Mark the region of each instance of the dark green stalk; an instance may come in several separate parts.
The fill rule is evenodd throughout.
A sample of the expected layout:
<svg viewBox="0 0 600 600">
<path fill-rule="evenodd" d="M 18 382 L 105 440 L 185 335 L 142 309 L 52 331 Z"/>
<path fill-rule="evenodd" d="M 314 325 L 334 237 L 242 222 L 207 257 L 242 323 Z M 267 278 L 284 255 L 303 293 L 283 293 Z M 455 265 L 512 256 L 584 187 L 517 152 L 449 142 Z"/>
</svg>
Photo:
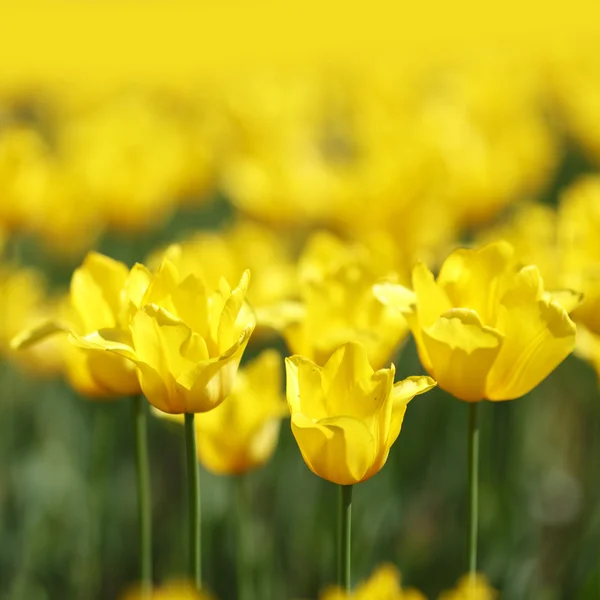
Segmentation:
<svg viewBox="0 0 600 600">
<path fill-rule="evenodd" d="M 468 433 L 468 484 L 469 488 L 468 503 L 468 570 L 471 575 L 475 574 L 477 570 L 477 547 L 478 525 L 478 474 L 479 452 L 479 429 L 478 416 L 479 402 L 469 403 Z"/>
<path fill-rule="evenodd" d="M 199 470 L 196 449 L 196 438 L 194 421 L 195 417 L 194 413 L 185 413 L 185 430 L 189 501 L 189 558 L 190 562 L 189 571 L 189 575 L 194 582 L 197 590 L 200 590 L 202 578 L 201 569 L 201 544 L 200 499 Z"/>
<path fill-rule="evenodd" d="M 140 579 L 141 591 L 144 598 L 149 598 L 152 591 L 152 538 L 151 505 L 147 431 L 147 403 L 143 395 L 135 395 L 133 399 L 133 412 L 135 427 L 136 451 L 136 462 L 138 497 L 140 536 Z"/>
<path fill-rule="evenodd" d="M 339 515 L 338 538 L 338 586 L 348 592 L 350 592 L 351 586 L 351 525 L 352 503 L 352 485 L 339 485 Z"/>
</svg>

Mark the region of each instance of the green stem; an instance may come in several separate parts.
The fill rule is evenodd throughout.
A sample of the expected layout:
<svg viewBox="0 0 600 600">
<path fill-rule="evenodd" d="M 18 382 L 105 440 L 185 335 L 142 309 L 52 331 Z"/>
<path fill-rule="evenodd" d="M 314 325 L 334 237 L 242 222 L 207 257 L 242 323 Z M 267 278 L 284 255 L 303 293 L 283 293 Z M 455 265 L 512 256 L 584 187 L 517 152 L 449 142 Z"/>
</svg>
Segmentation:
<svg viewBox="0 0 600 600">
<path fill-rule="evenodd" d="M 339 517 L 338 540 L 338 586 L 349 593 L 351 588 L 351 525 L 352 503 L 352 485 L 339 485 Z"/>
<path fill-rule="evenodd" d="M 471 575 L 475 574 L 477 570 L 477 547 L 478 525 L 478 473 L 479 451 L 479 443 L 478 402 L 469 403 L 468 432 L 468 479 L 469 491 L 468 514 L 468 570 Z"/>
<path fill-rule="evenodd" d="M 152 543 L 151 504 L 149 470 L 147 430 L 147 404 L 145 398 L 141 395 L 135 395 L 133 399 L 133 414 L 135 426 L 136 450 L 136 462 L 138 497 L 140 536 L 140 581 L 143 598 L 148 598 L 152 591 Z"/>
<path fill-rule="evenodd" d="M 185 432 L 189 498 L 189 558 L 190 562 L 189 571 L 190 578 L 194 581 L 196 589 L 200 590 L 202 577 L 201 570 L 201 540 L 199 466 L 197 461 L 196 444 L 196 437 L 194 421 L 195 417 L 195 413 L 185 413 Z"/>
<path fill-rule="evenodd" d="M 237 508 L 237 538 L 236 542 L 237 590 L 238 593 L 237 600 L 252 600 L 253 596 L 252 575 L 247 558 L 247 549 L 252 547 L 252 542 L 248 539 L 251 533 L 250 526 L 250 518 L 247 508 L 247 499 L 245 487 L 245 478 L 242 474 L 235 478 Z"/>
</svg>

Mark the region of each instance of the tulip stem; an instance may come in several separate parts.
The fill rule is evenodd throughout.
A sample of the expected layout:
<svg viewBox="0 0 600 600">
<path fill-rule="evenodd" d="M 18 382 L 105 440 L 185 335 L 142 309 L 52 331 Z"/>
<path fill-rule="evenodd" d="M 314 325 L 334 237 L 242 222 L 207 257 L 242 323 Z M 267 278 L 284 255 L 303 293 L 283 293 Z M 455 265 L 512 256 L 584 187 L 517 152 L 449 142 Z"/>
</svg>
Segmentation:
<svg viewBox="0 0 600 600">
<path fill-rule="evenodd" d="M 189 573 L 191 580 L 194 581 L 196 589 L 200 590 L 202 577 L 201 572 L 201 544 L 200 501 L 199 468 L 196 449 L 196 435 L 194 422 L 195 418 L 195 413 L 185 413 L 185 420 L 186 455 L 187 459 L 189 502 L 189 560 L 190 562 Z"/>
<path fill-rule="evenodd" d="M 237 568 L 237 600 L 252 600 L 254 595 L 252 591 L 252 577 L 247 558 L 247 549 L 251 546 L 249 538 L 251 523 L 247 508 L 247 496 L 245 488 L 245 478 L 242 474 L 235 477 L 237 509 L 237 522 L 236 556 Z"/>
<path fill-rule="evenodd" d="M 338 540 L 338 586 L 349 593 L 351 588 L 351 526 L 352 504 L 352 485 L 339 485 L 339 517 Z"/>
<path fill-rule="evenodd" d="M 147 403 L 143 395 L 139 394 L 133 397 L 133 415 L 135 426 L 136 450 L 136 461 L 140 539 L 140 584 L 143 598 L 149 598 L 152 591 L 152 536 L 151 503 L 147 430 Z"/>
<path fill-rule="evenodd" d="M 479 451 L 479 431 L 478 414 L 479 402 L 471 402 L 469 406 L 468 429 L 468 480 L 469 490 L 468 513 L 468 570 L 470 575 L 474 575 L 477 570 L 477 547 L 478 525 L 478 473 Z"/>
</svg>

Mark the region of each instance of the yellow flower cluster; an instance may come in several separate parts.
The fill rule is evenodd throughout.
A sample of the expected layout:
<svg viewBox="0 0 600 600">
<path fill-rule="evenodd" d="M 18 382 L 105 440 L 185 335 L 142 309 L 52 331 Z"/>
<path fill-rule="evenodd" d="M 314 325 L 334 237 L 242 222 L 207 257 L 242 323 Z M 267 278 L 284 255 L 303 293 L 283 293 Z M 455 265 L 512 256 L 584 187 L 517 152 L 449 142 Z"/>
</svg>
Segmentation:
<svg viewBox="0 0 600 600">
<path fill-rule="evenodd" d="M 15 98 L 0 98 L 0 228 L 37 234 L 55 254 L 79 256 L 89 248 L 107 227 L 130 233 L 161 225 L 178 206 L 208 201 L 218 189 L 245 215 L 277 227 L 320 225 L 335 229 L 352 238 L 390 240 L 402 276 L 417 258 L 430 263 L 440 259 L 463 231 L 487 222 L 513 202 L 544 190 L 561 155 L 556 120 L 568 127 L 586 149 L 600 147 L 594 67 L 571 62 L 552 71 L 556 76 L 549 82 L 540 77 L 541 65 L 531 60 L 516 66 L 509 59 L 479 62 L 474 61 L 435 70 L 428 60 L 413 68 L 291 73 L 270 72 L 212 83 L 208 91 L 138 89 L 130 90 L 48 89 L 25 108 Z M 550 97 L 557 109 L 554 121 L 545 117 Z"/>
</svg>

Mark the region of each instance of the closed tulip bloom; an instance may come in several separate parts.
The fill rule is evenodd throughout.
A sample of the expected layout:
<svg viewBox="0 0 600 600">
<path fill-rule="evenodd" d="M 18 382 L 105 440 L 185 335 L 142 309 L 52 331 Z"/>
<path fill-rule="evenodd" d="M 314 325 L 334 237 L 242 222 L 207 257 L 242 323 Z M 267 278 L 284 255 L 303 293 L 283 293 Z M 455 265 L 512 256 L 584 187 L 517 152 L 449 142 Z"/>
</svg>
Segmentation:
<svg viewBox="0 0 600 600">
<path fill-rule="evenodd" d="M 196 439 L 198 459 L 207 470 L 220 475 L 240 475 L 260 466 L 269 460 L 275 450 L 279 435 L 281 419 L 288 414 L 287 406 L 281 392 L 282 375 L 281 370 L 282 362 L 279 354 L 273 350 L 267 350 L 238 371 L 231 394 L 215 409 L 197 416 L 195 420 Z M 155 410 L 158 416 L 168 417 L 183 422 L 181 416 L 170 416 Z"/>
<path fill-rule="evenodd" d="M 111 335 L 112 331 L 99 331 L 87 336 L 71 336 L 72 341 L 85 348 L 106 350 L 108 354 L 126 358 L 138 367 L 141 389 L 150 403 L 165 413 L 192 413 L 205 412 L 218 406 L 231 392 L 239 363 L 255 324 L 254 314 L 245 301 L 250 272 L 244 273 L 237 287 L 232 289 L 223 278 L 217 290 L 209 289 L 200 277 L 191 274 L 182 279 L 172 263 L 166 258 L 156 274 L 151 274 L 140 266 L 137 272 L 138 282 L 133 286 L 138 292 L 145 288 L 141 301 L 136 298 L 130 303 L 129 310 L 135 310 L 129 325 L 130 340 Z"/>
<path fill-rule="evenodd" d="M 439 600 L 495 600 L 499 597 L 498 592 L 491 587 L 484 576 L 480 575 L 465 575 L 459 581 L 456 587 L 452 590 L 444 592 L 439 596 Z"/>
<path fill-rule="evenodd" d="M 376 474 L 385 465 L 391 446 L 399 435 L 408 402 L 416 395 L 430 390 L 436 383 L 428 377 L 410 377 L 394 385 L 395 366 L 375 371 L 371 368 L 365 347 L 356 342 L 349 342 L 337 349 L 322 368 L 307 358 L 297 355 L 286 359 L 287 385 L 287 400 L 291 415 L 292 430 L 306 464 L 318 476 L 341 485 L 350 485 L 364 481 Z"/>
<path fill-rule="evenodd" d="M 513 248 L 504 241 L 488 245 L 476 250 L 458 249 L 446 259 L 436 280 L 425 264 L 418 264 L 413 270 L 413 284 L 417 302 L 407 317 L 416 342 L 422 364 L 444 390 L 465 401 L 494 400 L 510 400 L 524 395 L 541 382 L 575 347 L 575 326 L 567 312 L 579 302 L 579 295 L 570 292 L 550 293 L 544 290 L 543 281 L 537 268 L 533 266 L 520 267 L 513 259 Z M 376 286 L 376 294 L 384 303 L 395 304 L 396 294 L 404 295 L 399 286 L 384 283 Z"/>
<path fill-rule="evenodd" d="M 359 584 L 353 592 L 348 593 L 341 589 L 337 588 L 329 588 L 321 595 L 320 600 L 426 600 L 426 598 L 422 593 L 415 589 L 402 589 L 400 573 L 393 565 L 384 564 L 375 570 L 369 579 Z"/>
</svg>

